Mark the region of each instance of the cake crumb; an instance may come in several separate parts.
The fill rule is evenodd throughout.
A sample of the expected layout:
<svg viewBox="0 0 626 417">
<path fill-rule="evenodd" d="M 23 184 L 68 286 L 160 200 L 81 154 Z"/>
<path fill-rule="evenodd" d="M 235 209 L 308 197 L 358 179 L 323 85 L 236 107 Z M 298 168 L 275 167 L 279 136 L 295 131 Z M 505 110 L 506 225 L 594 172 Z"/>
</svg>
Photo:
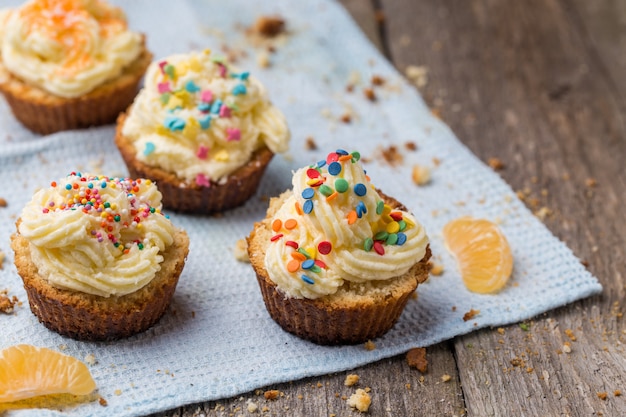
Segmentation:
<svg viewBox="0 0 626 417">
<path fill-rule="evenodd" d="M 497 331 L 499 334 L 504 335 L 505 333 L 505 329 L 503 328 L 498 328 Z"/>
<path fill-rule="evenodd" d="M 114 393 L 116 396 L 120 396 L 122 394 L 122 390 L 120 389 L 116 389 L 114 392 Z"/>
<path fill-rule="evenodd" d="M 243 262 L 250 262 L 247 250 L 247 243 L 246 239 L 242 238 L 237 241 L 235 246 L 233 250 L 235 259 L 238 261 Z"/>
<path fill-rule="evenodd" d="M 426 166 L 415 164 L 412 169 L 412 179 L 415 184 L 419 186 L 427 185 L 431 180 L 431 174 L 430 169 Z"/>
<path fill-rule="evenodd" d="M 505 167 L 504 163 L 498 158 L 493 157 L 488 159 L 488 164 L 492 169 L 496 171 L 503 170 Z"/>
<path fill-rule="evenodd" d="M 278 390 L 268 390 L 263 393 L 265 400 L 276 400 L 278 397 L 280 393 Z"/>
<path fill-rule="evenodd" d="M 613 395 L 616 397 L 618 397 L 622 395 L 621 390 L 614 390 Z"/>
<path fill-rule="evenodd" d="M 447 383 L 445 382 L 449 382 L 452 378 L 450 375 L 446 374 L 442 375 L 441 378 L 442 382 Z"/>
<path fill-rule="evenodd" d="M 371 351 L 376 349 L 376 345 L 370 340 L 368 340 L 364 345 L 364 346 L 367 351 Z"/>
<path fill-rule="evenodd" d="M 5 199 L 1 197 L 0 198 L 0 207 L 3 207 L 1 208 L 7 207 L 8 204 L 7 203 L 6 199 Z"/>
<path fill-rule="evenodd" d="M 312 151 L 313 150 L 317 150 L 318 148 L 317 144 L 312 136 L 308 136 L 305 140 L 305 149 L 308 150 Z"/>
<path fill-rule="evenodd" d="M 382 77 L 378 75 L 373 75 L 371 78 L 371 84 L 375 86 L 381 86 L 385 83 L 385 79 Z"/>
<path fill-rule="evenodd" d="M 90 353 L 91 354 L 86 355 L 84 359 L 84 362 L 90 365 L 95 365 L 97 362 L 96 358 L 94 354 Z"/>
<path fill-rule="evenodd" d="M 9 298 L 7 289 L 0 291 L 0 312 L 6 314 L 12 314 L 14 310 L 14 307 L 17 302 L 17 297 L 13 296 L 12 298 Z"/>
<path fill-rule="evenodd" d="M 413 348 L 408 351 L 406 356 L 407 362 L 409 366 L 417 369 L 421 373 L 426 373 L 428 369 L 428 362 L 426 358 L 426 348 Z"/>
<path fill-rule="evenodd" d="M 571 329 L 567 329 L 563 332 L 569 337 L 571 341 L 576 341 L 577 339 L 572 330 Z"/>
<path fill-rule="evenodd" d="M 349 406 L 356 409 L 361 412 L 367 412 L 371 404 L 371 398 L 369 394 L 365 390 L 361 389 L 357 389 L 357 391 L 348 398 L 347 402 Z"/>
<path fill-rule="evenodd" d="M 256 403 L 249 399 L 247 403 L 247 411 L 251 413 L 256 413 L 254 412 L 258 411 L 258 406 Z"/>
<path fill-rule="evenodd" d="M 608 395 L 607 392 L 599 392 L 596 394 L 599 399 L 603 400 L 603 401 L 607 399 Z"/>
<path fill-rule="evenodd" d="M 100 405 L 104 407 L 108 406 L 108 403 L 106 399 L 102 397 L 99 397 L 98 401 Z"/>
<path fill-rule="evenodd" d="M 405 74 L 408 79 L 412 82 L 419 88 L 426 86 L 428 82 L 428 71 L 427 67 L 423 66 L 419 66 L 409 65 L 405 70 Z"/>
<path fill-rule="evenodd" d="M 273 38 L 286 31 L 286 22 L 282 17 L 278 16 L 260 16 L 256 21 L 254 25 L 251 30 L 266 38 Z"/>
<path fill-rule="evenodd" d="M 597 180 L 593 178 L 587 178 L 585 181 L 585 185 L 590 188 L 597 186 Z"/>
<path fill-rule="evenodd" d="M 411 141 L 409 141 L 404 144 L 405 148 L 410 151 L 415 151 L 417 150 L 417 146 L 415 142 Z"/>
<path fill-rule="evenodd" d="M 351 115 L 347 113 L 345 113 L 340 116 L 340 121 L 346 124 L 347 124 L 351 123 L 352 119 Z"/>
<path fill-rule="evenodd" d="M 270 56 L 267 50 L 261 50 L 257 52 L 256 57 L 256 62 L 258 67 L 263 68 L 267 68 L 271 66 L 271 63 Z"/>
<path fill-rule="evenodd" d="M 387 163 L 393 166 L 397 165 L 402 164 L 403 160 L 403 155 L 398 151 L 397 146 L 391 145 L 388 147 L 380 150 L 380 154 Z"/>
<path fill-rule="evenodd" d="M 562 348 L 562 352 L 568 354 L 572 352 L 571 345 L 571 343 L 569 342 L 565 342 Z"/>
<path fill-rule="evenodd" d="M 444 270 L 444 268 L 442 264 L 436 264 L 431 262 L 430 264 L 429 262 L 430 270 L 430 274 L 435 276 L 439 276 L 443 274 Z"/>
<path fill-rule="evenodd" d="M 3 268 L 3 263 L 5 259 L 5 255 L 6 256 L 3 251 L 0 250 L 0 270 L 4 269 Z"/>
<path fill-rule="evenodd" d="M 354 374 L 350 374 L 346 376 L 344 383 L 345 386 L 352 386 L 358 383 L 360 378 L 358 375 Z"/>
<path fill-rule="evenodd" d="M 466 312 L 463 317 L 463 321 L 467 321 L 471 320 L 480 313 L 480 310 L 469 309 L 471 310 L 467 312 Z"/>
<path fill-rule="evenodd" d="M 377 97 L 373 89 L 371 88 L 365 88 L 363 91 L 365 98 L 373 102 L 377 101 Z"/>
</svg>

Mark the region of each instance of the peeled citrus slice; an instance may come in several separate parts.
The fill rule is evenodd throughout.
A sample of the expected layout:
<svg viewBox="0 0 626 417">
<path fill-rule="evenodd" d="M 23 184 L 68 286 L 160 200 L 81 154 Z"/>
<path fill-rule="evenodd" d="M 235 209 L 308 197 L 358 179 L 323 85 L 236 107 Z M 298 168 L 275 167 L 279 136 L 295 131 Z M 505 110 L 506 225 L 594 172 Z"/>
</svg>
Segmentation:
<svg viewBox="0 0 626 417">
<path fill-rule="evenodd" d="M 50 349 L 21 344 L 10 347 L 0 351 L 0 403 L 11 402 L 43 395 L 58 394 L 88 395 L 95 390 L 96 385 L 86 365 L 78 359 L 60 353 Z"/>
<path fill-rule="evenodd" d="M 469 217 L 461 217 L 450 222 L 443 227 L 443 235 L 446 247 L 455 258 L 465 285 L 470 291 L 484 294 L 497 292 L 505 286 L 511 275 L 513 264 L 513 259 L 508 241 L 496 224 L 484 219 L 476 219 Z"/>
</svg>

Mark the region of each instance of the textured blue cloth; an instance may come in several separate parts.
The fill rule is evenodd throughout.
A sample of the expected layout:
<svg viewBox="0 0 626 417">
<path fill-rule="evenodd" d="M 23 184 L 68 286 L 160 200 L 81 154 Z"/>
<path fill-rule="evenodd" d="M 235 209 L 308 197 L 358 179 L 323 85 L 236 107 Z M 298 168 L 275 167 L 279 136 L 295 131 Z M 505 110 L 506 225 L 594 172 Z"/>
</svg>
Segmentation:
<svg viewBox="0 0 626 417">
<path fill-rule="evenodd" d="M 0 249 L 8 256 L 0 273 L 0 289 L 6 289 L 25 303 L 11 315 L 0 315 L 0 349 L 19 343 L 50 347 L 82 359 L 92 353 L 98 362 L 90 367 L 102 397 L 109 401 L 106 408 L 95 402 L 63 408 L 62 416 L 136 416 L 200 401 L 229 397 L 271 384 L 350 369 L 407 351 L 412 347 L 429 345 L 485 327 L 513 323 L 602 291 L 599 282 L 585 270 L 577 258 L 528 211 L 508 185 L 467 150 L 446 126 L 432 116 L 420 97 L 366 39 L 342 7 L 329 0 L 254 2 L 135 0 L 120 3 L 127 12 L 131 28 L 147 33 L 148 45 L 157 57 L 209 47 L 217 53 L 224 44 L 239 53 L 238 67 L 249 70 L 266 84 L 273 102 L 286 113 L 293 135 L 290 154 L 274 158 L 256 195 L 246 205 L 217 217 L 189 216 L 171 213 L 172 222 L 188 231 L 191 241 L 190 254 L 170 310 L 154 328 L 128 339 L 110 343 L 84 343 L 65 338 L 45 329 L 28 310 L 27 298 L 12 261 L 9 239 L 20 211 L 36 189 L 75 170 L 108 175 L 127 175 L 126 169 L 113 143 L 114 126 L 54 134 L 43 138 L 26 131 L 13 117 L 4 102 L 0 100 L 0 196 L 8 200 L 8 207 L 0 209 Z M 237 240 L 248 235 L 254 222 L 264 217 L 267 201 L 261 196 L 274 196 L 290 186 L 291 171 L 320 159 L 337 147 L 357 151 L 370 160 L 365 166 L 375 185 L 400 200 L 423 222 L 429 234 L 435 262 L 443 264 L 446 271 L 418 287 L 419 298 L 410 300 L 398 324 L 385 336 L 375 341 L 376 349 L 368 352 L 363 346 L 321 347 L 284 333 L 267 314 L 250 265 L 236 261 L 232 253 Z M 442 242 L 441 229 L 448 221 L 465 214 L 498 221 L 512 248 L 515 261 L 512 282 L 498 295 L 479 295 L 468 292 Z M 271 57 L 270 68 L 258 68 L 256 61 L 258 50 L 246 40 L 242 27 L 251 25 L 259 15 L 280 14 L 286 19 L 290 34 Z M 415 163 L 432 167 L 432 184 L 418 188 L 411 180 L 411 168 Z M 391 167 L 380 159 L 380 149 L 394 144 L 403 153 L 403 163 Z M 362 91 L 374 73 L 387 80 L 384 86 L 376 87 L 377 102 L 365 100 Z M 11 410 L 7 415 L 56 415 L 57 411 Z M 346 93 L 346 85 L 359 74 L 362 81 L 352 93 Z M 304 143 L 306 137 L 313 136 L 319 150 L 307 150 Z M 472 308 L 481 313 L 466 323 L 461 317 Z M 350 124 L 337 121 L 348 108 L 353 116 Z M 417 151 L 403 151 L 407 140 L 417 144 Z M 433 158 L 441 161 L 435 168 Z"/>
</svg>

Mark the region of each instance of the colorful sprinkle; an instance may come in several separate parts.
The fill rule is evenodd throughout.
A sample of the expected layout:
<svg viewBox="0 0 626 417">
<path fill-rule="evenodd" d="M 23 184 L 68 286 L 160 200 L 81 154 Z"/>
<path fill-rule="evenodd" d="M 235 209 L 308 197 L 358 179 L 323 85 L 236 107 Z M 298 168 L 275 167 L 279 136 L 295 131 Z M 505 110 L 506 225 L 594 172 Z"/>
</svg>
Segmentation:
<svg viewBox="0 0 626 417">
<path fill-rule="evenodd" d="M 358 217 L 357 212 L 354 210 L 353 210 L 348 213 L 347 218 L 348 224 L 351 225 L 355 223 Z"/>
<path fill-rule="evenodd" d="M 307 259 L 307 257 L 303 254 L 298 251 L 296 252 L 292 252 L 291 255 L 294 260 L 297 260 L 301 262 Z"/>
<path fill-rule="evenodd" d="M 213 101 L 213 95 L 212 91 L 208 90 L 203 90 L 200 96 L 201 101 L 205 103 L 209 103 Z"/>
<path fill-rule="evenodd" d="M 364 244 L 364 250 L 368 252 L 372 250 L 374 243 L 373 239 L 368 237 L 368 238 L 365 239 Z"/>
<path fill-rule="evenodd" d="M 292 248 L 297 250 L 299 248 L 299 244 L 297 242 L 293 241 L 286 241 L 285 244 L 287 246 L 293 247 Z"/>
<path fill-rule="evenodd" d="M 394 221 L 387 224 L 385 230 L 388 233 L 393 234 L 391 233 L 396 233 L 400 231 L 400 226 L 398 222 L 396 221 Z"/>
<path fill-rule="evenodd" d="M 315 283 L 313 279 L 312 279 L 306 275 L 303 274 L 301 277 L 301 278 L 305 283 L 313 285 Z"/>
<path fill-rule="evenodd" d="M 238 84 L 233 88 L 232 93 L 232 94 L 236 96 L 240 95 L 244 95 L 247 93 L 247 89 L 245 85 L 243 84 Z"/>
<path fill-rule="evenodd" d="M 160 94 L 168 93 L 171 92 L 171 87 L 169 82 L 166 82 L 162 83 L 158 83 L 158 90 Z"/>
<path fill-rule="evenodd" d="M 198 121 L 202 129 L 205 130 L 209 129 L 212 119 L 210 115 L 208 115 L 203 118 L 199 119 Z"/>
<path fill-rule="evenodd" d="M 384 247 L 380 241 L 374 241 L 373 248 L 375 252 L 382 256 L 385 252 Z"/>
<path fill-rule="evenodd" d="M 184 128 L 186 124 L 184 120 L 184 119 L 176 117 L 170 116 L 168 116 L 165 120 L 163 125 L 172 131 L 182 131 Z"/>
<path fill-rule="evenodd" d="M 312 259 L 308 259 L 301 263 L 302 270 L 303 269 L 310 269 L 315 265 L 315 261 Z"/>
<path fill-rule="evenodd" d="M 279 219 L 275 219 L 272 224 L 272 229 L 274 232 L 278 232 L 281 230 L 282 226 L 282 221 Z"/>
<path fill-rule="evenodd" d="M 201 89 L 200 87 L 195 84 L 193 80 L 189 80 L 185 85 L 185 90 L 191 93 L 195 93 L 200 91 Z"/>
<path fill-rule="evenodd" d="M 290 273 L 294 273 L 298 271 L 300 268 L 300 263 L 298 260 L 292 259 L 287 264 L 287 269 Z"/>
<path fill-rule="evenodd" d="M 334 152 L 340 156 L 344 155 L 348 155 L 348 152 L 342 149 L 338 149 Z"/>
<path fill-rule="evenodd" d="M 301 195 L 304 199 L 308 200 L 313 198 L 315 194 L 315 190 L 312 188 L 307 188 L 303 190 Z"/>
<path fill-rule="evenodd" d="M 284 226 L 287 230 L 291 230 L 297 227 L 298 222 L 294 219 L 289 219 L 285 221 Z"/>
<path fill-rule="evenodd" d="M 305 214 L 310 214 L 313 210 L 313 202 L 310 200 L 306 200 L 303 205 L 302 209 Z"/>
<path fill-rule="evenodd" d="M 239 141 L 241 138 L 241 133 L 240 129 L 236 128 L 226 128 L 227 140 L 228 141 Z"/>
<path fill-rule="evenodd" d="M 326 269 L 327 267 L 327 266 L 322 260 L 318 259 L 315 260 L 315 265 L 323 269 Z"/>
<path fill-rule="evenodd" d="M 330 202 L 336 198 L 340 194 L 335 191 L 333 193 L 326 197 L 326 201 L 329 202 Z"/>
<path fill-rule="evenodd" d="M 407 238 L 406 234 L 405 234 L 401 232 L 396 234 L 398 238 L 396 244 L 398 245 L 402 245 L 406 242 Z"/>
<path fill-rule="evenodd" d="M 311 255 L 306 249 L 302 248 L 298 248 L 297 251 L 299 253 L 303 255 L 306 259 L 310 259 L 312 257 Z"/>
<path fill-rule="evenodd" d="M 231 110 L 228 106 L 224 105 L 220 108 L 219 115 L 220 117 L 225 118 L 230 118 L 231 116 Z"/>
<path fill-rule="evenodd" d="M 359 161 L 361 156 L 359 152 L 355 151 L 351 153 L 351 155 L 354 160 L 355 161 Z"/>
<path fill-rule="evenodd" d="M 200 159 L 206 159 L 208 155 L 209 148 L 208 147 L 204 145 L 200 145 L 197 151 L 196 156 Z"/>
<path fill-rule="evenodd" d="M 309 168 L 308 170 L 307 168 L 306 174 L 308 178 L 315 179 L 319 178 L 321 175 L 321 174 L 318 170 L 313 168 Z"/>
<path fill-rule="evenodd" d="M 272 242 L 276 241 L 284 236 L 282 233 L 278 233 L 280 234 L 277 234 L 271 237 L 270 239 Z"/>
<path fill-rule="evenodd" d="M 196 177 L 196 184 L 200 186 L 206 187 L 210 187 L 210 182 L 208 178 L 203 173 L 199 173 Z"/>
<path fill-rule="evenodd" d="M 328 255 L 332 250 L 332 243 L 328 241 L 323 241 L 319 243 L 317 247 L 318 248 L 318 252 L 323 255 Z"/>
<path fill-rule="evenodd" d="M 387 238 L 389 234 L 388 232 L 384 231 L 380 231 L 374 235 L 374 240 L 379 241 L 385 241 Z"/>
<path fill-rule="evenodd" d="M 391 218 L 396 221 L 399 221 L 403 219 L 403 215 L 401 212 L 397 212 L 391 212 L 390 215 Z"/>
<path fill-rule="evenodd" d="M 329 174 L 335 176 L 341 173 L 342 167 L 340 163 L 338 162 L 333 162 L 329 164 L 328 169 Z"/>
<path fill-rule="evenodd" d="M 380 215 L 383 213 L 384 207 L 385 205 L 383 201 L 382 200 L 377 202 L 376 210 L 376 214 Z"/>
<path fill-rule="evenodd" d="M 155 147 L 154 143 L 150 142 L 146 142 L 145 147 L 143 153 L 146 157 L 147 156 L 154 152 L 155 148 Z"/>
<path fill-rule="evenodd" d="M 361 183 L 359 183 L 354 186 L 354 191 L 357 196 L 365 196 L 367 192 L 367 189 L 365 185 Z"/>
<path fill-rule="evenodd" d="M 329 186 L 325 185 L 320 185 L 319 188 L 319 192 L 323 195 L 327 197 L 331 195 L 334 191 Z"/>
<path fill-rule="evenodd" d="M 390 233 L 385 242 L 388 245 L 394 245 L 397 243 L 398 239 L 398 235 L 395 233 Z"/>
<path fill-rule="evenodd" d="M 335 181 L 334 185 L 337 192 L 342 193 L 346 192 L 349 188 L 349 184 L 348 181 L 342 178 L 340 178 Z"/>
<path fill-rule="evenodd" d="M 211 107 L 211 113 L 215 114 L 219 114 L 220 109 L 222 105 L 222 101 L 218 99 L 219 100 L 214 101 Z"/>
</svg>

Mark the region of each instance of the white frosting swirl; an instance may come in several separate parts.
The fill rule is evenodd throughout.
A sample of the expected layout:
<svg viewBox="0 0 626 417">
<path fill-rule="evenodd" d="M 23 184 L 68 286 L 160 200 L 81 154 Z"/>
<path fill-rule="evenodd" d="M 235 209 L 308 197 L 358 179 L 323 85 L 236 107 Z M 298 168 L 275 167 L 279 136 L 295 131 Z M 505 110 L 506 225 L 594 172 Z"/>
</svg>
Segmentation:
<svg viewBox="0 0 626 417">
<path fill-rule="evenodd" d="M 321 169 L 317 166 L 299 169 L 293 176 L 293 189 L 271 220 L 274 235 L 266 252 L 265 265 L 270 277 L 284 293 L 292 297 L 313 299 L 336 292 L 345 281 L 358 282 L 384 280 L 402 275 L 424 257 L 429 241 L 424 229 L 410 213 L 386 206 L 360 165 L 358 152 L 347 156 L 345 161 L 335 161 L 339 155 L 333 152 L 327 160 L 336 162 L 331 166 L 325 164 Z M 308 255 L 319 267 L 309 268 L 304 260 Z"/>
<path fill-rule="evenodd" d="M 221 60 L 212 58 L 208 51 L 173 55 L 153 64 L 148 68 L 144 87 L 133 103 L 122 130 L 123 135 L 133 141 L 138 159 L 149 165 L 174 173 L 180 178 L 188 182 L 208 186 L 208 181 L 218 182 L 249 161 L 254 151 L 265 145 L 274 153 L 287 151 L 290 135 L 284 115 L 270 103 L 266 90 L 260 82 L 246 72 L 239 72 Z"/>
<path fill-rule="evenodd" d="M 110 6 L 99 0 L 31 0 L 19 8 L 10 11 L 0 34 L 2 58 L 2 63 L 14 75 L 54 95 L 65 98 L 72 98 L 86 94 L 105 82 L 119 76 L 125 68 L 141 54 L 143 41 L 141 35 L 127 30 L 125 18 L 120 9 Z"/>
<path fill-rule="evenodd" d="M 166 216 L 161 214 L 161 194 L 151 180 L 135 180 L 83 175 L 79 173 L 70 175 L 48 188 L 39 190 L 21 212 L 19 233 L 29 241 L 32 262 L 37 266 L 40 275 L 57 288 L 77 291 L 105 297 L 132 293 L 146 285 L 153 279 L 163 260 L 162 252 L 173 243 L 174 227 Z"/>
</svg>

